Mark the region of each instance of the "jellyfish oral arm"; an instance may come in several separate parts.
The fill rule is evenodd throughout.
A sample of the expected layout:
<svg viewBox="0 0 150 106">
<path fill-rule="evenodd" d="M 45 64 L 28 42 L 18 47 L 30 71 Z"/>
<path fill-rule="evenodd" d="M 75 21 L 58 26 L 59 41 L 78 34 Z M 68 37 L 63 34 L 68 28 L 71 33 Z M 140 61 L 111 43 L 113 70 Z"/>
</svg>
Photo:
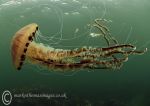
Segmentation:
<svg viewBox="0 0 150 106">
<path fill-rule="evenodd" d="M 45 45 L 41 43 L 40 44 L 36 43 L 33 41 L 28 48 L 28 50 L 26 54 L 26 56 L 31 62 L 32 63 L 37 64 L 41 64 L 50 68 L 69 69 L 81 68 L 98 69 L 120 69 L 120 68 L 122 65 L 122 63 L 127 61 L 128 59 L 128 55 L 133 54 L 140 54 L 145 52 L 143 51 L 135 51 L 136 48 L 134 46 L 130 45 L 121 45 L 104 48 L 90 48 L 84 47 L 79 49 L 69 50 L 57 49 L 50 47 L 43 46 Z M 115 54 L 117 54 L 119 53 L 124 55 L 124 57 L 115 59 L 109 59 L 109 60 L 106 58 L 110 57 Z M 72 58 L 72 61 L 69 61 L 65 59 L 68 58 Z M 124 49 L 128 49 L 127 48 L 132 50 L 125 51 Z M 107 59 L 101 60 L 100 60 L 102 57 Z M 78 58 L 78 61 L 76 61 L 76 58 Z"/>
</svg>

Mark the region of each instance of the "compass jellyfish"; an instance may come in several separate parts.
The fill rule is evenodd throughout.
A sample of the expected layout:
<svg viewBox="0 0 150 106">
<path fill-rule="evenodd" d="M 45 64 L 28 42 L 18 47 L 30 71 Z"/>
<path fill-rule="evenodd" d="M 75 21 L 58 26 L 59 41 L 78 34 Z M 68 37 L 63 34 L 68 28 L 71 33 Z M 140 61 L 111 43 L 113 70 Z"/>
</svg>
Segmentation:
<svg viewBox="0 0 150 106">
<path fill-rule="evenodd" d="M 37 33 L 39 29 L 39 26 L 35 23 L 30 24 L 25 26 L 18 31 L 16 33 L 13 37 L 11 45 L 11 51 L 13 63 L 15 67 L 17 70 L 21 70 L 25 61 L 29 61 L 29 63 L 31 63 L 45 67 L 46 67 L 51 70 L 52 69 L 56 70 L 59 69 L 59 71 L 63 72 L 68 71 L 66 70 L 72 71 L 75 69 L 119 69 L 122 67 L 123 63 L 128 61 L 129 54 L 130 55 L 140 55 L 144 54 L 147 50 L 147 47 L 145 50 L 141 50 L 141 51 L 136 50 L 136 46 L 129 44 L 119 44 L 117 40 L 112 37 L 107 27 L 101 24 L 102 19 L 95 19 L 93 26 L 93 27 L 97 28 L 106 41 L 108 45 L 109 46 L 103 47 L 96 47 L 98 48 L 92 47 L 83 47 L 71 49 L 66 49 L 54 48 L 49 46 L 45 46 L 45 44 L 41 43 L 36 43 L 35 39 L 38 35 Z M 110 41 L 114 42 L 116 44 L 114 45 L 110 45 Z M 120 56 L 116 56 L 117 54 L 122 55 Z"/>
</svg>

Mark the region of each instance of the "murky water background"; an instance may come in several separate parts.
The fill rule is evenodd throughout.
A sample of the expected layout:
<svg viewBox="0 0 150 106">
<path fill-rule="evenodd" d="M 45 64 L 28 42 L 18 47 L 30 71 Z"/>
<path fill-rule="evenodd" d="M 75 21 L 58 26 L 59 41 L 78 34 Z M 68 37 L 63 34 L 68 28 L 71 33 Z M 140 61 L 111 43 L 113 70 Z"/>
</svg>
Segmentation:
<svg viewBox="0 0 150 106">
<path fill-rule="evenodd" d="M 18 91 L 20 92 L 18 93 L 31 91 L 32 92 L 36 91 L 52 93 L 61 92 L 65 92 L 68 98 L 65 102 L 61 101 L 64 106 L 69 104 L 73 106 L 79 104 L 82 106 L 84 106 L 88 104 L 92 104 L 92 106 L 150 106 L 150 58 L 149 51 L 145 54 L 140 56 L 130 56 L 129 61 L 125 63 L 123 67 L 119 70 L 95 70 L 89 73 L 88 70 L 82 70 L 74 74 L 71 74 L 71 76 L 66 76 L 66 74 L 55 73 L 50 70 L 44 69 L 38 66 L 33 65 L 26 63 L 21 71 L 16 71 L 13 66 L 12 62 L 10 45 L 11 47 L 11 40 L 15 32 L 23 26 L 34 22 L 38 24 L 41 32 L 43 36 L 53 36 L 59 39 L 52 39 L 46 42 L 40 41 L 52 47 L 59 48 L 68 49 L 80 47 L 87 45 L 98 46 L 102 47 L 106 46 L 103 38 L 97 39 L 89 37 L 90 30 L 87 26 L 96 18 L 103 18 L 109 21 L 108 24 L 112 34 L 121 43 L 130 43 L 136 45 L 138 49 L 142 50 L 147 47 L 148 51 L 150 48 L 150 26 L 149 28 L 150 20 L 149 22 L 150 16 L 149 12 L 150 8 L 150 0 L 1 0 L 0 3 L 0 74 L 0 89 L 1 93 L 7 89 L 14 93 Z M 44 101 L 39 102 L 35 100 L 34 103 L 45 104 L 51 100 Z M 19 106 L 19 102 L 12 101 L 12 104 L 16 106 L 16 102 Z M 61 38 L 69 40 L 59 40 Z M 74 37 L 77 39 L 70 39 Z M 60 104 L 54 103 L 58 106 Z M 30 100 L 25 103 L 31 102 Z M 27 100 L 21 100 L 24 102 Z"/>
</svg>

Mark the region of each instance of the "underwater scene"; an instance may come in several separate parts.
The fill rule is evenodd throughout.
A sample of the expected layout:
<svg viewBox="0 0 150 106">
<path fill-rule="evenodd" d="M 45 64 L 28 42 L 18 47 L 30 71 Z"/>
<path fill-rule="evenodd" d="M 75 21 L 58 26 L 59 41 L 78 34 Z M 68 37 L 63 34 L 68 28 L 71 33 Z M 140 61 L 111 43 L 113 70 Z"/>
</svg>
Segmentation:
<svg viewBox="0 0 150 106">
<path fill-rule="evenodd" d="M 10 105 L 11 106 L 150 106 L 150 31 L 149 21 L 150 17 L 150 0 L 0 0 L 0 59 L 1 57 L 0 66 L 0 106 Z"/>
</svg>

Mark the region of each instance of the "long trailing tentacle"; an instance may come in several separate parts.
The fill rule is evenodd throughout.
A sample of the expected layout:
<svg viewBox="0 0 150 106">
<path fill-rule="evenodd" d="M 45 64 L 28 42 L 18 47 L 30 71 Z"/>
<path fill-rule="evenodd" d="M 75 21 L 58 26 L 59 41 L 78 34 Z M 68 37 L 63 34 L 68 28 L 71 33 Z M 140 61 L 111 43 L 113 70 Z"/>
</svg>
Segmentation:
<svg viewBox="0 0 150 106">
<path fill-rule="evenodd" d="M 102 33 L 104 37 L 104 38 L 106 41 L 108 46 L 110 46 L 110 40 L 111 40 L 116 44 L 118 44 L 118 41 L 113 37 L 111 35 L 109 28 L 106 28 L 108 27 L 104 25 L 103 26 L 102 21 L 106 21 L 102 19 L 96 19 L 94 20 L 95 24 L 94 22 L 93 26 L 99 29 L 100 33 Z"/>
</svg>

